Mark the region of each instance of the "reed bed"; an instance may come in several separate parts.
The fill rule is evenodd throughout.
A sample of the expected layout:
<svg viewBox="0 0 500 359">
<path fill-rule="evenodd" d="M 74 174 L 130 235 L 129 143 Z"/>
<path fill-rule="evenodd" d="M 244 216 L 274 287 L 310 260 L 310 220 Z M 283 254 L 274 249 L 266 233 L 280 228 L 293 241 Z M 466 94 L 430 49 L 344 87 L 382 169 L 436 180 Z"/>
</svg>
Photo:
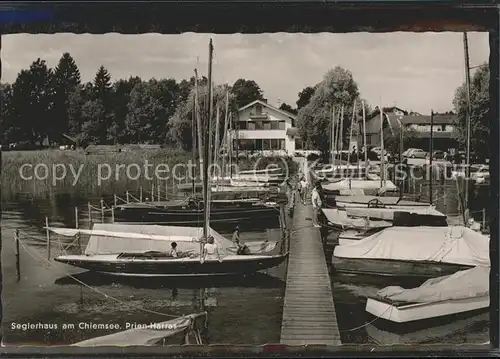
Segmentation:
<svg viewBox="0 0 500 359">
<path fill-rule="evenodd" d="M 21 151 L 2 152 L 1 175 L 1 199 L 11 199 L 20 194 L 27 194 L 35 198 L 47 198 L 62 194 L 89 197 L 109 196 L 115 194 L 123 194 L 127 191 L 138 191 L 141 187 L 146 190 L 151 190 L 159 188 L 164 192 L 173 192 L 175 187 L 178 183 L 191 181 L 187 178 L 188 172 L 188 164 L 192 162 L 191 153 L 174 149 L 142 150 L 127 152 L 92 154 L 87 155 L 83 150 L 67 151 L 55 150 Z M 258 157 L 240 159 L 237 164 L 238 170 L 255 169 L 262 169 L 272 164 L 279 166 L 284 169 L 288 168 L 289 175 L 296 170 L 296 164 L 289 158 Z M 199 175 L 199 166 L 194 173 Z"/>
</svg>

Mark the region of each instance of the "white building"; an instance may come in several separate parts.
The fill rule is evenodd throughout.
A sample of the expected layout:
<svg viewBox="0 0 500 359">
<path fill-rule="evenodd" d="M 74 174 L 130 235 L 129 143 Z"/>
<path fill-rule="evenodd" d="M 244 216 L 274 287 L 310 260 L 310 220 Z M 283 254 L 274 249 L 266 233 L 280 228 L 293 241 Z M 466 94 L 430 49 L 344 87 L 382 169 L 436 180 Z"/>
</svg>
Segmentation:
<svg viewBox="0 0 500 359">
<path fill-rule="evenodd" d="M 295 126 L 296 116 L 288 112 L 279 109 L 267 103 L 267 100 L 256 100 L 238 110 L 237 126 L 232 138 L 236 139 L 236 145 L 239 151 L 249 152 L 260 151 L 277 154 L 288 155 L 293 155 L 296 149 L 295 141 L 297 140 L 298 130 Z"/>
</svg>

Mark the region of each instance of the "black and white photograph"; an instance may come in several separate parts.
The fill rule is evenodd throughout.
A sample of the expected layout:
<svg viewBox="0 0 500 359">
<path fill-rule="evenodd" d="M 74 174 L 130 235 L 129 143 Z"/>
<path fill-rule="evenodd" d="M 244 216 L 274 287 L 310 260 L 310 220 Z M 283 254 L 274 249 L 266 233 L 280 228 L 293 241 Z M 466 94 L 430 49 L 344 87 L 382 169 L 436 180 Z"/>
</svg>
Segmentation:
<svg viewBox="0 0 500 359">
<path fill-rule="evenodd" d="M 0 123 L 3 346 L 166 347 L 185 345 L 377 345 L 482 345 L 490 342 L 490 223 L 492 219 L 490 183 L 490 50 L 488 32 L 404 32 L 216 34 L 195 32 L 176 34 L 9 34 L 1 36 L 1 110 Z"/>
</svg>

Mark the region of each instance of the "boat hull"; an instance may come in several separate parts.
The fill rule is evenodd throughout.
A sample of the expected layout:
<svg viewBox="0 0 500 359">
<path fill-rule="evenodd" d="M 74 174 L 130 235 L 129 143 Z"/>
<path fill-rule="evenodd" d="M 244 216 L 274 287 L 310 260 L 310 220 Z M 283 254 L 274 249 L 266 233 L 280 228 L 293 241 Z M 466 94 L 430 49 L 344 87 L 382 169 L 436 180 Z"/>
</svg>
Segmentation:
<svg viewBox="0 0 500 359">
<path fill-rule="evenodd" d="M 164 209 L 160 208 L 125 208 L 115 211 L 115 219 L 117 222 L 158 224 L 178 226 L 199 226 L 204 220 L 204 214 L 202 209 L 172 209 L 168 208 Z M 253 228 L 256 226 L 275 227 L 279 225 L 279 208 L 276 206 L 265 206 L 250 206 L 219 208 L 212 208 L 210 214 L 210 223 L 212 227 L 221 228 L 238 224 L 243 228 Z"/>
<path fill-rule="evenodd" d="M 336 273 L 345 275 L 385 277 L 412 279 L 428 279 L 452 274 L 458 271 L 473 268 L 470 266 L 446 263 L 430 262 L 419 262 L 391 260 L 352 258 L 343 258 L 332 256 L 332 264 Z"/>
<path fill-rule="evenodd" d="M 394 323 L 409 323 L 457 314 L 470 312 L 490 307 L 490 297 L 487 295 L 485 296 L 457 299 L 451 299 L 430 303 L 411 303 L 396 306 L 386 301 L 374 298 L 367 298 L 366 311 L 376 317 Z"/>
<path fill-rule="evenodd" d="M 287 255 L 263 256 L 255 256 L 249 255 L 241 256 L 237 259 L 224 259 L 220 262 L 217 260 L 207 260 L 202 264 L 198 258 L 192 259 L 122 259 L 115 255 L 113 256 L 62 256 L 55 258 L 56 261 L 91 271 L 121 276 L 144 277 L 168 277 L 191 276 L 206 276 L 240 274 L 247 274 L 274 267 L 279 265 L 286 259 Z"/>
</svg>

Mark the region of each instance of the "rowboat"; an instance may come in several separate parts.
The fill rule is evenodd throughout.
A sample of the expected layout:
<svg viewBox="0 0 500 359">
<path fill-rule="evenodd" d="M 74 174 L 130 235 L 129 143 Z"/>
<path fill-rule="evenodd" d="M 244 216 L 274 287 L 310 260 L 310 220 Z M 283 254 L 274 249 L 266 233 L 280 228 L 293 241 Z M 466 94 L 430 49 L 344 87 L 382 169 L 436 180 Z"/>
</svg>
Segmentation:
<svg viewBox="0 0 500 359">
<path fill-rule="evenodd" d="M 389 227 L 356 242 L 356 243 L 337 246 L 334 251 L 332 261 L 335 271 L 342 274 L 376 276 L 398 278 L 427 279 L 449 274 L 479 265 L 490 266 L 489 251 L 489 237 L 462 226 L 444 227 L 436 227 L 422 226 L 409 229 L 405 227 Z"/>
<path fill-rule="evenodd" d="M 77 235 L 91 235 L 83 255 L 65 255 L 57 256 L 54 260 L 63 263 L 95 272 L 121 276 L 148 277 L 169 277 L 243 274 L 252 273 L 281 264 L 288 257 L 286 253 L 274 254 L 278 242 L 261 241 L 247 244 L 250 254 L 237 254 L 238 249 L 236 244 L 228 240 L 212 229 L 209 230 L 221 252 L 221 260 L 215 259 L 202 260 L 200 255 L 202 228 L 190 227 L 96 223 L 91 230 L 50 227 L 46 228 L 51 232 L 64 236 L 73 237 Z M 173 242 L 177 243 L 178 253 L 183 253 L 178 258 L 171 257 L 168 253 Z"/>
<path fill-rule="evenodd" d="M 417 322 L 486 309 L 490 307 L 489 288 L 489 266 L 478 266 L 467 270 L 460 271 L 450 275 L 430 279 L 417 288 L 407 289 L 397 286 L 389 286 L 379 291 L 376 296 L 367 298 L 366 311 L 377 318 L 393 323 L 401 324 Z"/>
<path fill-rule="evenodd" d="M 430 206 L 430 203 L 426 202 L 412 201 L 405 200 L 398 197 L 382 196 L 336 196 L 335 199 L 338 208 L 347 208 L 351 207 L 358 208 L 380 208 L 399 209 L 397 208 L 406 209 L 411 209 L 415 210 L 421 208 Z"/>
</svg>

